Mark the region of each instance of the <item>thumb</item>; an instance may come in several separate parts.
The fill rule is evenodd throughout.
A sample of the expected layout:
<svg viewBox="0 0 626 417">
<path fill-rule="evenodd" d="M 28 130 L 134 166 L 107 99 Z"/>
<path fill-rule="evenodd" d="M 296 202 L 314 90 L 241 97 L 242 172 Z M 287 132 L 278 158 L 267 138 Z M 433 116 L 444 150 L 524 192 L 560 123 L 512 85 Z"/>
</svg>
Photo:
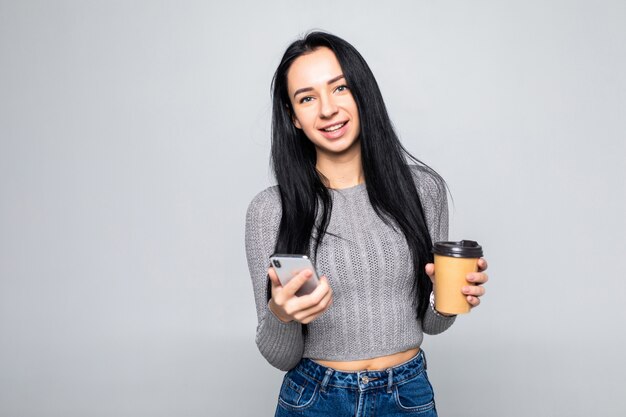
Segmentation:
<svg viewBox="0 0 626 417">
<path fill-rule="evenodd" d="M 433 283 L 434 285 L 435 279 L 435 271 L 434 264 L 432 263 L 427 263 L 425 266 L 425 272 L 429 277 Z"/>
</svg>

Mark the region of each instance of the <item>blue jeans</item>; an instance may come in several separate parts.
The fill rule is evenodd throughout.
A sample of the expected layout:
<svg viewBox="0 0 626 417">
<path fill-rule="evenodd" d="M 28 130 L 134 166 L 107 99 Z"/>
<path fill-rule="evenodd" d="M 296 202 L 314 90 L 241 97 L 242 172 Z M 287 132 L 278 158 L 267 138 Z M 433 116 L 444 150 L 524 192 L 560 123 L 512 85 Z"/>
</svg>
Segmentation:
<svg viewBox="0 0 626 417">
<path fill-rule="evenodd" d="M 347 372 L 325 367 L 307 358 L 302 359 L 295 368 L 286 373 L 280 392 L 275 417 L 294 416 L 306 417 L 311 416 L 361 417 L 406 416 L 437 417 L 432 387 L 426 374 L 426 360 L 422 350 L 416 356 L 408 361 L 383 371 L 361 371 Z"/>
</svg>

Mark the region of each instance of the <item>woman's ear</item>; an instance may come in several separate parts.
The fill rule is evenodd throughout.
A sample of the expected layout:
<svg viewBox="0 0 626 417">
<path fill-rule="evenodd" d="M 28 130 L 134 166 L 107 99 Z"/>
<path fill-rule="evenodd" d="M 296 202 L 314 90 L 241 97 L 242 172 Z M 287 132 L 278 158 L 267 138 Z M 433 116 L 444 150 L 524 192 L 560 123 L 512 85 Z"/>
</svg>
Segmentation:
<svg viewBox="0 0 626 417">
<path fill-rule="evenodd" d="M 291 117 L 294 125 L 297 129 L 302 129 L 302 127 L 299 121 L 295 115 L 293 113 Z"/>
<path fill-rule="evenodd" d="M 300 123 L 295 114 L 289 105 L 286 105 L 287 111 L 292 121 L 292 122 L 297 129 L 302 129 L 302 127 Z"/>
</svg>

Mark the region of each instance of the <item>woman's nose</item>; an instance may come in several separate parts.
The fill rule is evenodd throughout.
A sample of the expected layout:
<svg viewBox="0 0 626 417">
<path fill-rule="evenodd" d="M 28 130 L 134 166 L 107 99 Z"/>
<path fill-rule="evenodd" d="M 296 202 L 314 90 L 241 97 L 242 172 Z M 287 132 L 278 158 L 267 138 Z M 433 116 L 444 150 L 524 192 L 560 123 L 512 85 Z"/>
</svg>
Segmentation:
<svg viewBox="0 0 626 417">
<path fill-rule="evenodd" d="M 320 117 L 324 119 L 330 118 L 336 114 L 338 110 L 335 102 L 332 95 L 324 97 L 321 97 L 320 102 L 321 105 L 320 110 Z"/>
</svg>

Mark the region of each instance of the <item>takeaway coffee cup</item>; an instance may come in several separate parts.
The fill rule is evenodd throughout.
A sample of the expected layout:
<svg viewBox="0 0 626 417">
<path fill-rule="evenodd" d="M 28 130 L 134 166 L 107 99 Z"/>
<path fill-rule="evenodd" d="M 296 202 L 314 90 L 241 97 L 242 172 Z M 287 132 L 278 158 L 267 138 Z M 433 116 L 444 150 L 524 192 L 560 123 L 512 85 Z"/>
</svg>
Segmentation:
<svg viewBox="0 0 626 417">
<path fill-rule="evenodd" d="M 477 261 L 483 254 L 482 248 L 477 242 L 469 240 L 464 240 L 457 242 L 436 242 L 433 247 L 435 270 L 435 308 L 438 312 L 450 314 L 459 314 L 468 313 L 471 307 L 461 289 L 467 285 L 473 285 L 466 280 L 467 274 L 478 270 Z"/>
</svg>

